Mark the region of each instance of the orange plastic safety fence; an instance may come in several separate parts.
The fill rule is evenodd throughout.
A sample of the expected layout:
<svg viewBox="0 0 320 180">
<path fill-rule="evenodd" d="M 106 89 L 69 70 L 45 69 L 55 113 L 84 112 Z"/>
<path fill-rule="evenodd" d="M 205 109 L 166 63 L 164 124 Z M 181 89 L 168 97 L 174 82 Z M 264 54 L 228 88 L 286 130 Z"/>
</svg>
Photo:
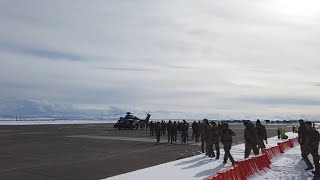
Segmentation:
<svg viewBox="0 0 320 180">
<path fill-rule="evenodd" d="M 297 145 L 298 144 L 298 140 L 297 138 L 293 138 L 283 142 L 278 143 L 278 145 L 267 149 L 263 149 L 261 155 L 256 156 L 241 160 L 236 161 L 234 165 L 223 170 L 215 174 L 204 179 L 205 180 L 244 180 L 248 179 L 252 175 L 261 171 L 265 171 L 266 169 L 270 168 L 271 160 L 285 152 L 287 150 Z"/>
</svg>

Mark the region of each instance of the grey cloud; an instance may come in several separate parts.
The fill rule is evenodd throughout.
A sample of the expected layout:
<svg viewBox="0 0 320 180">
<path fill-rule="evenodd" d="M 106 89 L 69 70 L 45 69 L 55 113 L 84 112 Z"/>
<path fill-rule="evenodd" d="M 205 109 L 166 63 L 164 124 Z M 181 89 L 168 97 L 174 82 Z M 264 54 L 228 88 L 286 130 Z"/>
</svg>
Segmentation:
<svg viewBox="0 0 320 180">
<path fill-rule="evenodd" d="M 315 99 L 296 97 L 298 98 L 290 97 L 289 98 L 283 97 L 271 97 L 265 96 L 267 97 L 245 97 L 239 98 L 239 101 L 243 101 L 244 102 L 257 104 L 266 105 L 288 105 L 305 106 L 320 106 L 320 99 Z"/>
<path fill-rule="evenodd" d="M 30 84 L 22 82 L 0 82 L 1 86 L 0 90 L 4 88 L 15 89 L 33 89 L 38 88 L 40 87 L 34 84 Z"/>
<path fill-rule="evenodd" d="M 99 67 L 98 69 L 106 70 L 117 71 L 152 71 L 155 69 L 149 68 L 133 68 L 117 67 Z"/>
<path fill-rule="evenodd" d="M 80 55 L 66 52 L 58 51 L 50 49 L 45 49 L 38 47 L 25 46 L 21 45 L 13 44 L 8 43 L 0 42 L 0 51 L 8 51 L 12 53 L 16 53 L 21 54 L 32 56 L 54 60 L 64 60 L 77 61 L 81 61 L 85 60 L 85 57 Z"/>
<path fill-rule="evenodd" d="M 317 93 L 319 70 L 318 63 L 319 25 L 312 18 L 305 21 L 287 21 L 288 17 L 266 11 L 264 4 L 269 4 L 268 0 L 257 1 L 242 0 L 238 2 L 229 0 L 217 1 L 195 1 L 171 0 L 157 1 L 140 0 L 135 2 L 119 1 L 90 1 L 80 0 L 75 3 L 67 1 L 47 1 L 31 0 L 25 3 L 14 0 L 0 1 L 0 40 L 0 94 L 4 97 L 16 97 L 22 99 L 47 99 L 58 103 L 83 104 L 94 104 L 151 107 L 165 110 L 171 108 L 180 111 L 190 111 L 221 109 L 232 111 L 239 109 L 244 113 L 248 109 L 255 111 L 265 108 L 277 106 L 300 105 L 297 110 L 319 105 Z M 238 98 L 240 93 L 249 97 Z M 296 67 L 302 67 L 297 74 Z M 276 112 L 271 109 L 270 114 Z M 309 113 L 318 113 L 310 110 Z M 255 5 L 261 2 L 260 6 Z M 287 94 L 282 92 L 292 92 Z"/>
<path fill-rule="evenodd" d="M 183 69 L 188 70 L 199 69 L 195 67 L 190 67 L 186 66 L 174 65 L 166 64 L 162 66 L 165 67 L 175 69 Z"/>
</svg>

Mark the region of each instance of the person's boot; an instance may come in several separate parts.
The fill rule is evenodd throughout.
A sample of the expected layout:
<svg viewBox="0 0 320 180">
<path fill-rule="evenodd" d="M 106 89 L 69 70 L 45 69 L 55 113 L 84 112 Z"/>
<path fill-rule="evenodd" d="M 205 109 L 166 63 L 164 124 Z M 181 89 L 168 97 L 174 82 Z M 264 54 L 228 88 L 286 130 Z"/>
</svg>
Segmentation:
<svg viewBox="0 0 320 180">
<path fill-rule="evenodd" d="M 223 162 L 225 165 L 227 162 L 227 160 L 225 158 Z"/>
<path fill-rule="evenodd" d="M 304 170 L 307 170 L 305 171 L 313 169 L 315 167 L 309 166 L 311 167 L 308 167 Z"/>
</svg>

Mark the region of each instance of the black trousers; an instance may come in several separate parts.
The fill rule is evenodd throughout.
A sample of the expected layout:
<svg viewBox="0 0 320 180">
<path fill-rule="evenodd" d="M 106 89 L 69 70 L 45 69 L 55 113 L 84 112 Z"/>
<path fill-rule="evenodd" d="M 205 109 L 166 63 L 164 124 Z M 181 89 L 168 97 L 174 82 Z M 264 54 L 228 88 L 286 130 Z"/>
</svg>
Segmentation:
<svg viewBox="0 0 320 180">
<path fill-rule="evenodd" d="M 251 152 L 252 149 L 254 153 L 256 155 L 260 154 L 259 153 L 259 150 L 257 146 L 258 145 L 246 143 L 245 146 L 245 154 L 244 158 L 248 158 Z"/>
<path fill-rule="evenodd" d="M 220 151 L 219 142 L 215 143 L 216 155 L 217 160 L 220 156 Z"/>
<path fill-rule="evenodd" d="M 229 158 L 232 163 L 234 163 L 235 162 L 230 152 L 231 148 L 231 144 L 224 144 L 224 148 L 223 146 L 225 152 L 224 157 L 224 162 L 226 162 Z"/>
<path fill-rule="evenodd" d="M 313 162 L 315 167 L 315 171 L 319 174 L 320 173 L 319 164 L 319 159 L 318 148 L 313 148 L 312 150 L 308 151 L 305 150 L 302 154 L 303 159 L 307 165 L 309 167 L 313 167 L 313 166 L 310 161 L 308 157 L 309 154 L 311 154 L 313 158 Z"/>
<path fill-rule="evenodd" d="M 203 154 L 205 151 L 205 141 L 203 136 L 201 136 L 201 150 Z"/>
<path fill-rule="evenodd" d="M 174 140 L 174 133 L 172 132 L 168 132 L 168 143 L 171 143 L 171 145 Z"/>
<path fill-rule="evenodd" d="M 206 148 L 207 152 L 206 152 L 209 157 L 214 156 L 215 156 L 213 149 L 213 144 L 207 144 L 206 142 Z"/>
<path fill-rule="evenodd" d="M 160 142 L 160 133 L 156 133 L 157 144 L 158 143 Z"/>
</svg>

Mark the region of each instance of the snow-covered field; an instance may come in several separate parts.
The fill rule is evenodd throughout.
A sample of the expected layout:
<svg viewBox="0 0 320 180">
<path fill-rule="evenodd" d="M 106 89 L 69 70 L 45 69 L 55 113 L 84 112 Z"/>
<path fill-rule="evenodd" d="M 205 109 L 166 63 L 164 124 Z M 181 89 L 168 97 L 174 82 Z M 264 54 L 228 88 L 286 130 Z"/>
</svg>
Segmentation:
<svg viewBox="0 0 320 180">
<path fill-rule="evenodd" d="M 307 167 L 305 163 L 302 159 L 301 157 L 300 146 L 296 146 L 286 152 L 280 157 L 272 161 L 271 168 L 265 173 L 257 174 L 249 179 L 252 180 L 303 180 L 312 179 L 313 176 L 310 169 L 307 173 L 304 169 Z M 312 162 L 312 156 L 309 156 L 310 161 Z"/>
<path fill-rule="evenodd" d="M 223 164 L 223 158 L 224 152 L 221 148 L 221 156 L 219 160 L 212 159 L 207 157 L 203 154 L 198 155 L 174 161 L 151 167 L 116 176 L 105 179 L 106 180 L 124 180 L 129 179 L 133 180 L 148 179 L 158 180 L 181 179 L 187 180 L 198 179 L 202 179 L 211 175 L 231 165 L 231 163 Z M 250 178 L 253 179 L 273 179 L 271 180 L 280 179 L 307 179 L 308 175 L 304 171 L 305 165 L 301 158 L 299 147 L 298 146 L 288 151 L 280 157 L 274 160 L 273 161 L 271 169 L 266 173 L 262 173 L 257 176 Z M 231 152 L 235 160 L 244 159 L 244 144 L 240 144 L 232 147 Z M 278 142 L 282 142 L 284 140 L 278 140 L 276 136 L 268 139 L 267 147 L 276 146 Z M 297 134 L 292 133 L 286 133 L 289 138 L 297 137 Z"/>
</svg>

